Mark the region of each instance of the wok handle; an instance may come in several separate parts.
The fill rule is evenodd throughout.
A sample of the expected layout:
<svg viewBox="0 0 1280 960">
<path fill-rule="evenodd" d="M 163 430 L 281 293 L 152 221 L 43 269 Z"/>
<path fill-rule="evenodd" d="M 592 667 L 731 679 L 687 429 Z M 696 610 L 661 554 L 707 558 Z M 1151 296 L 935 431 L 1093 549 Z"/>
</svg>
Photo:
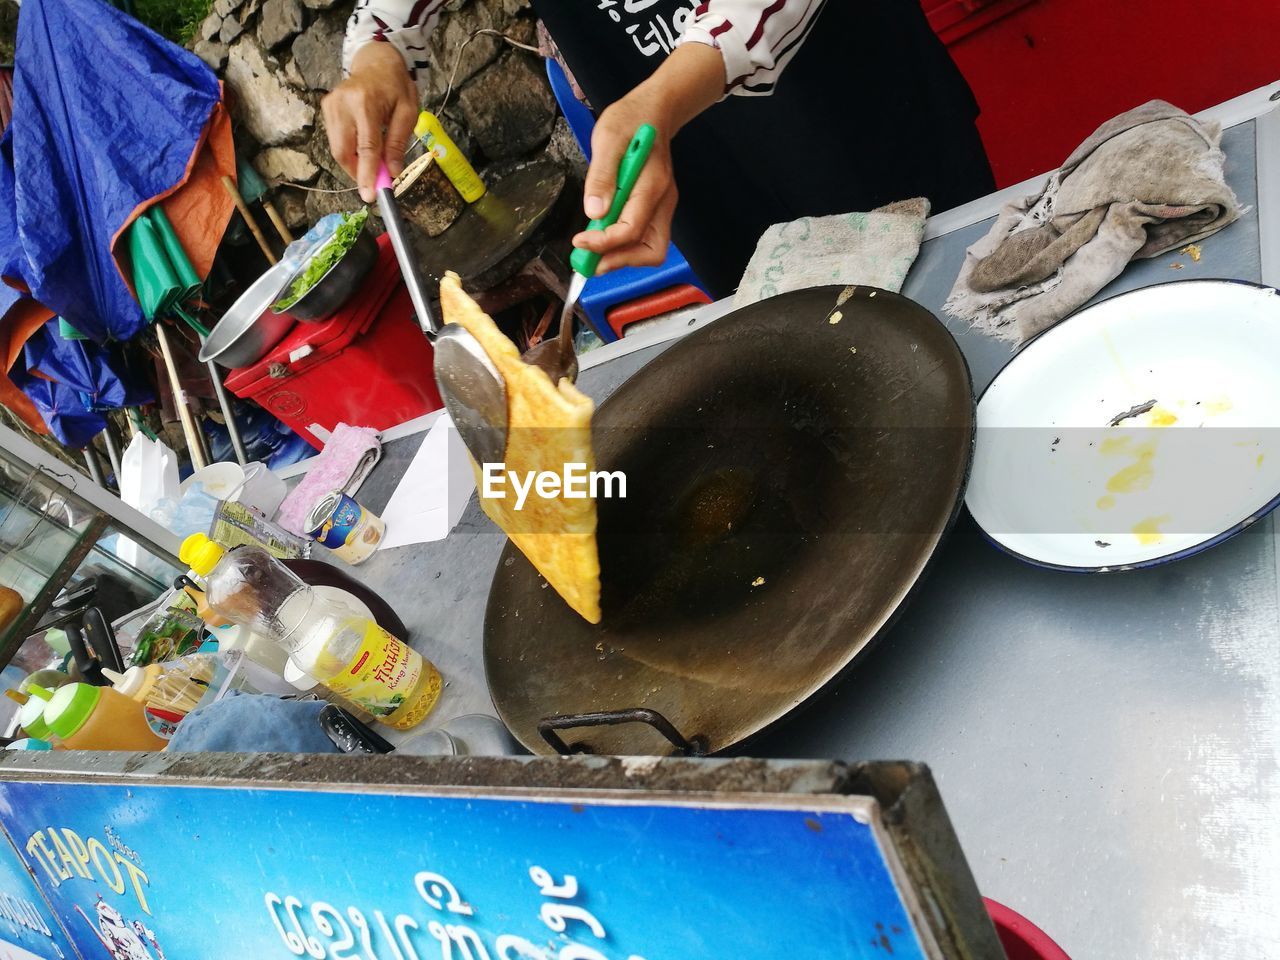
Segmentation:
<svg viewBox="0 0 1280 960">
<path fill-rule="evenodd" d="M 699 735 L 687 740 L 664 715 L 654 710 L 645 708 L 633 708 L 624 710 L 591 712 L 579 714 L 557 715 L 542 719 L 538 724 L 538 731 L 547 743 L 561 756 L 590 752 L 583 744 L 567 745 L 559 734 L 560 730 L 582 727 L 609 726 L 631 723 L 643 723 L 649 725 L 663 736 L 685 756 L 701 757 L 706 755 L 708 746 L 705 738 Z"/>
</svg>

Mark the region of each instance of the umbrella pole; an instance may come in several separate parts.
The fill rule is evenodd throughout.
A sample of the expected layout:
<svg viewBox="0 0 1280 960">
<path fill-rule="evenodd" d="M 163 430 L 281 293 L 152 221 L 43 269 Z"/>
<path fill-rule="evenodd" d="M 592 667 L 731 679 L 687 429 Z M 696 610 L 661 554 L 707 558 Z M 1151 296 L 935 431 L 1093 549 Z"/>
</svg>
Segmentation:
<svg viewBox="0 0 1280 960">
<path fill-rule="evenodd" d="M 92 442 L 83 449 L 83 457 L 90 477 L 95 484 L 101 488 L 106 489 L 106 484 L 92 444 Z"/>
<path fill-rule="evenodd" d="M 193 466 L 197 470 L 207 466 L 208 462 L 198 435 L 194 421 L 186 402 L 186 398 L 179 379 L 167 333 L 162 322 L 157 321 L 154 325 L 164 364 L 169 378 L 172 391 Z"/>
<path fill-rule="evenodd" d="M 277 264 L 277 259 L 267 242 L 257 222 L 230 176 L 224 175 L 221 179 L 222 184 L 232 199 L 235 205 L 265 256 L 272 265 Z"/>
<path fill-rule="evenodd" d="M 232 404 L 223 384 L 218 368 L 214 361 L 210 360 L 206 362 L 219 405 L 223 414 L 231 445 L 238 463 L 243 466 L 248 463 L 247 453 L 235 419 Z"/>
<path fill-rule="evenodd" d="M 113 471 L 118 483 L 121 473 L 121 463 L 119 450 L 109 422 L 108 425 L 103 431 L 101 435 L 107 450 L 108 456 Z"/>
<path fill-rule="evenodd" d="M 283 219 L 270 200 L 264 197 L 261 201 L 264 210 L 268 216 L 280 237 L 286 246 L 293 242 L 294 238 Z"/>
</svg>

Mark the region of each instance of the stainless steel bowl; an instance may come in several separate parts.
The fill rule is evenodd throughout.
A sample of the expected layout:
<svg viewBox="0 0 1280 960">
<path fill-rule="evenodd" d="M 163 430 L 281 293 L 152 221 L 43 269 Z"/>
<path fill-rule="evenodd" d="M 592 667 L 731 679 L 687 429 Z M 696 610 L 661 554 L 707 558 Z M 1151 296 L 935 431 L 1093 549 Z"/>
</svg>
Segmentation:
<svg viewBox="0 0 1280 960">
<path fill-rule="evenodd" d="M 282 261 L 268 270 L 248 288 L 212 329 L 199 354 L 200 362 L 212 360 L 224 367 L 232 369 L 249 365 L 264 357 L 294 327 L 294 318 L 273 312 L 270 308 L 293 273 L 293 265 Z"/>
<path fill-rule="evenodd" d="M 320 322 L 327 320 L 347 303 L 359 289 L 377 262 L 378 256 L 377 242 L 369 231 L 366 224 L 348 250 L 315 283 L 301 298 L 281 312 L 301 321 Z M 292 285 L 294 278 L 305 272 L 311 260 L 310 255 L 297 268 L 286 284 L 286 290 Z M 323 244 L 314 248 L 313 256 L 323 250 Z"/>
</svg>

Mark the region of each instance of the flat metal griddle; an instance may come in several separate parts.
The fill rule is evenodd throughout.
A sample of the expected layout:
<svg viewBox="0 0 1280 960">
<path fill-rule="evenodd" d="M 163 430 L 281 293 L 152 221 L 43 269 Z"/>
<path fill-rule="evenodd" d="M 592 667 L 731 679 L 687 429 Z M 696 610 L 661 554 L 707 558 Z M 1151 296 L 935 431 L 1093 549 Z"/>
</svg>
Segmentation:
<svg viewBox="0 0 1280 960">
<path fill-rule="evenodd" d="M 509 542 L 491 584 L 483 646 L 489 688 L 502 719 L 525 746 L 538 754 L 577 750 L 624 755 L 719 752 L 763 731 L 819 691 L 849 666 L 887 626 L 919 578 L 957 513 L 969 469 L 974 435 L 974 401 L 967 366 L 951 335 L 927 310 L 901 296 L 868 288 L 821 287 L 788 293 L 737 311 L 670 348 L 632 377 L 600 406 L 593 421 L 598 469 L 625 471 L 628 497 L 598 501 L 604 617 L 594 626 L 574 614 Z"/>
</svg>

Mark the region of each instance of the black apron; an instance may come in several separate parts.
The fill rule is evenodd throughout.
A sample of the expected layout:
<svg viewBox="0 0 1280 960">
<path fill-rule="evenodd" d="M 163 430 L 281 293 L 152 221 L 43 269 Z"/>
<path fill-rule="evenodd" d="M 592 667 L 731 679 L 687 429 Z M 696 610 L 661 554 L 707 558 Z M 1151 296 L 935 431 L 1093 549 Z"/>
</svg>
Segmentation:
<svg viewBox="0 0 1280 960">
<path fill-rule="evenodd" d="M 729 96 L 687 125 L 674 139 L 671 153 L 680 194 L 672 237 L 713 296 L 727 296 L 736 286 L 761 234 L 769 225 L 806 216 L 869 210 L 897 200 L 926 195 L 937 212 L 992 191 L 995 182 L 974 123 L 978 110 L 969 87 L 928 24 L 918 0 L 827 0 L 769 97 Z M 695 4 L 692 0 L 533 0 L 535 8 L 597 114 L 650 75 L 670 50 Z"/>
</svg>

